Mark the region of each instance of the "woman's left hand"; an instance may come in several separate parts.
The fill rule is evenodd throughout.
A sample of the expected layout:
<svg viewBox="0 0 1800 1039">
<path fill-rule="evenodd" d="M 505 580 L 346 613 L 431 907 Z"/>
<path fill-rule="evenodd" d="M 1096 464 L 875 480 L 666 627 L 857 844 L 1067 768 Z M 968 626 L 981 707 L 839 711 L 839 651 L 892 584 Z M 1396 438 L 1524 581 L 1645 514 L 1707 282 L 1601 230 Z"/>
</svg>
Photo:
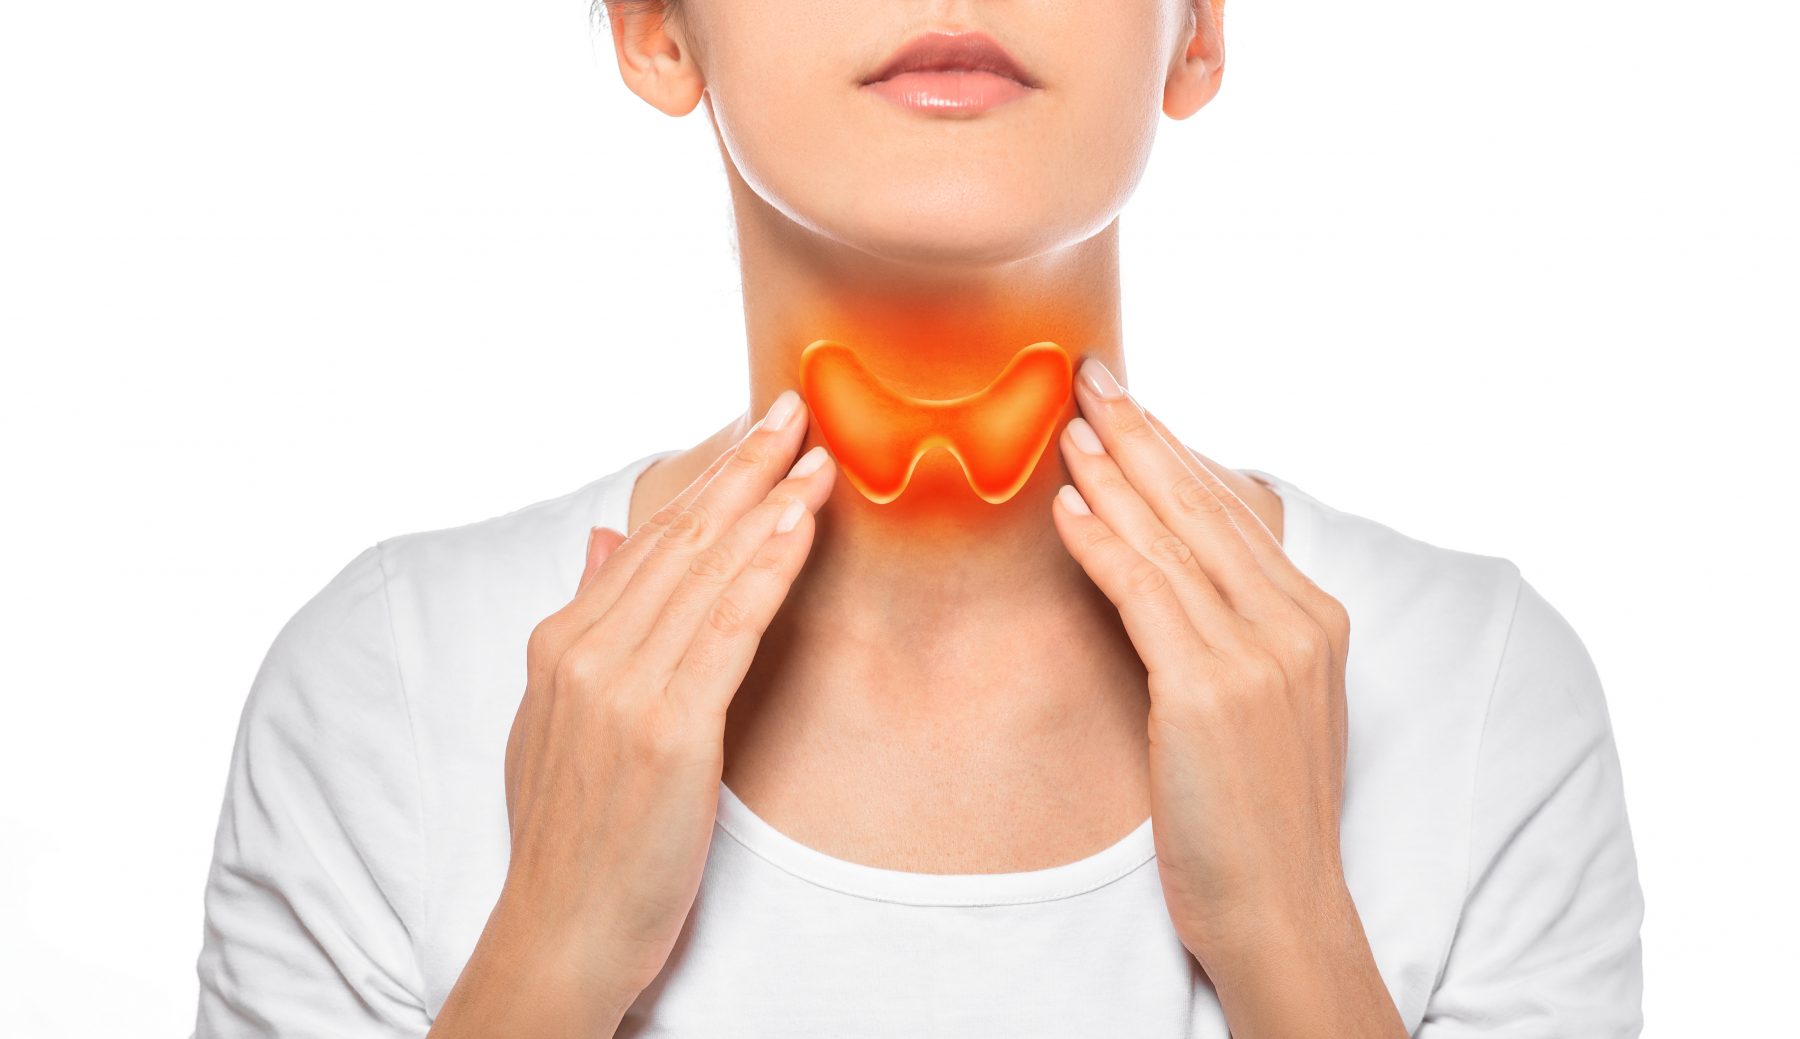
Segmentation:
<svg viewBox="0 0 1800 1039">
<path fill-rule="evenodd" d="M 1151 813 L 1162 884 L 1175 930 L 1225 996 L 1241 991 L 1243 1004 L 1279 987 L 1244 972 L 1277 971 L 1291 1001 L 1308 959 L 1322 957 L 1320 976 L 1343 973 L 1345 955 L 1362 963 L 1361 995 L 1385 997 L 1346 886 L 1340 855 L 1339 826 L 1347 745 L 1345 677 L 1350 622 L 1345 608 L 1297 569 L 1261 520 L 1218 476 L 1124 391 L 1096 359 L 1082 366 L 1076 397 L 1085 417 L 1069 421 L 1060 440 L 1075 486 L 1060 489 L 1053 520 L 1068 550 L 1116 607 L 1148 672 Z M 1370 1031 L 1337 1035 L 1404 1033 L 1390 1000 Z M 1240 1018 L 1276 1019 L 1246 1010 L 1231 1021 L 1235 1035 L 1257 1035 Z M 1342 1029 L 1346 1005 L 1337 1003 L 1333 1024 Z"/>
</svg>

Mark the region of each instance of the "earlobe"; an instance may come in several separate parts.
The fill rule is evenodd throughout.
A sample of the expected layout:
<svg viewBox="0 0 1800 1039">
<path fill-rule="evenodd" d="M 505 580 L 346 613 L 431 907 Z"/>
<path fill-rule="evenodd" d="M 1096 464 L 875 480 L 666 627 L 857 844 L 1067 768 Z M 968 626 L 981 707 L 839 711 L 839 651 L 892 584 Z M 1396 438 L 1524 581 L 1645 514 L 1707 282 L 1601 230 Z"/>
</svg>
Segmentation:
<svg viewBox="0 0 1800 1039">
<path fill-rule="evenodd" d="M 693 110 L 704 93 L 705 83 L 683 36 L 682 28 L 667 18 L 664 4 L 622 4 L 607 14 L 621 76 L 630 89 L 660 111 L 673 116 L 682 116 Z"/>
<path fill-rule="evenodd" d="M 1224 48 L 1222 28 L 1224 0 L 1191 0 L 1189 26 L 1182 48 L 1171 65 L 1165 88 L 1163 111 L 1173 119 L 1184 119 L 1192 115 L 1217 95 L 1222 79 L 1224 64 Z"/>
</svg>

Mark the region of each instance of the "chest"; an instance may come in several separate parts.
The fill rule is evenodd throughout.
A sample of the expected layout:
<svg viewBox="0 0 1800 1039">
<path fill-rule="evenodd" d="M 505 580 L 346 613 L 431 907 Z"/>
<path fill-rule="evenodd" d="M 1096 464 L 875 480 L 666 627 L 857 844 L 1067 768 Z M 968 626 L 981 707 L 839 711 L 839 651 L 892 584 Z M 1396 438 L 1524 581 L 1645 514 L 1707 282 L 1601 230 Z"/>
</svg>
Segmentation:
<svg viewBox="0 0 1800 1039">
<path fill-rule="evenodd" d="M 1143 751 L 1125 744 L 1056 755 L 1014 747 L 971 753 L 931 753 L 922 747 L 878 746 L 870 748 L 761 748 L 727 758 L 723 781 L 766 825 L 827 856 L 879 869 L 932 874 L 994 874 L 1044 869 L 1089 857 L 1138 827 L 1151 814 Z"/>
</svg>

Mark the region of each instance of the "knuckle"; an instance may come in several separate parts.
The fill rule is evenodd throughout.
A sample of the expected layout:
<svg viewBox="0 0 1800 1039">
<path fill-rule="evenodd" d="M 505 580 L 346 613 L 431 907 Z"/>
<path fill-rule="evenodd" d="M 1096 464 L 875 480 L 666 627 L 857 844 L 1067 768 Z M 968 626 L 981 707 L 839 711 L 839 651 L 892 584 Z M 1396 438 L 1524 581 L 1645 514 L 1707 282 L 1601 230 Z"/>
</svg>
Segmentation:
<svg viewBox="0 0 1800 1039">
<path fill-rule="evenodd" d="M 1127 586 L 1132 593 L 1141 597 L 1152 597 L 1168 585 L 1168 576 L 1156 563 L 1147 559 L 1141 559 L 1132 565 L 1127 575 Z"/>
<path fill-rule="evenodd" d="M 598 687 L 605 677 L 604 663 L 597 654 L 586 648 L 576 647 L 565 652 L 556 663 L 554 671 L 554 683 L 556 688 L 566 690 L 589 690 Z"/>
<path fill-rule="evenodd" d="M 728 594 L 719 596 L 708 611 L 707 620 L 712 628 L 724 635 L 736 635 L 753 627 L 753 618 L 743 605 Z"/>
<path fill-rule="evenodd" d="M 1200 477 L 1190 471 L 1175 483 L 1171 489 L 1171 494 L 1181 511 L 1192 514 L 1217 513 L 1223 509 L 1223 504 Z"/>
<path fill-rule="evenodd" d="M 741 471 L 753 471 L 761 469 L 770 458 L 766 439 L 758 437 L 745 440 L 733 454 L 728 464 L 733 469 Z"/>
<path fill-rule="evenodd" d="M 533 627 L 527 638 L 526 649 L 527 661 L 537 663 L 547 662 L 555 653 L 562 640 L 564 625 L 560 614 L 553 614 L 539 622 Z"/>
<path fill-rule="evenodd" d="M 707 579 L 715 580 L 724 579 L 734 572 L 734 558 L 729 548 L 722 543 L 715 543 L 694 556 L 689 565 L 689 571 L 696 576 Z"/>
<path fill-rule="evenodd" d="M 1239 696 L 1246 699 L 1253 699 L 1263 691 L 1285 689 L 1286 674 L 1277 657 L 1259 652 L 1249 656 L 1241 665 L 1242 684 L 1237 688 Z"/>
<path fill-rule="evenodd" d="M 1283 644 L 1288 658 L 1306 666 L 1326 658 L 1330 651 L 1330 642 L 1323 627 L 1314 622 L 1308 617 L 1303 616 L 1284 629 Z"/>
<path fill-rule="evenodd" d="M 667 527 L 679 516 L 682 510 L 681 506 L 672 501 L 657 510 L 645 523 L 644 527 L 649 530 L 654 530 Z"/>
<path fill-rule="evenodd" d="M 703 542 L 714 525 L 709 508 L 698 500 L 681 511 L 665 529 L 662 536 L 667 543 L 675 547 L 689 546 Z"/>
<path fill-rule="evenodd" d="M 772 544 L 765 544 L 754 553 L 747 565 L 752 570 L 777 571 L 781 569 L 784 563 L 785 556 L 781 548 Z"/>
<path fill-rule="evenodd" d="M 1155 555 L 1183 567 L 1187 566 L 1193 559 L 1193 553 L 1190 547 L 1178 536 L 1172 533 L 1166 533 L 1155 538 L 1150 547 Z"/>
<path fill-rule="evenodd" d="M 717 639 L 697 639 L 678 663 L 678 671 L 697 686 L 706 686 L 715 680 L 718 674 L 724 670 L 725 656 Z"/>
<path fill-rule="evenodd" d="M 1323 597 L 1319 609 L 1326 631 L 1341 641 L 1348 640 L 1351 624 L 1351 618 L 1348 610 L 1340 600 L 1323 592 Z"/>
</svg>

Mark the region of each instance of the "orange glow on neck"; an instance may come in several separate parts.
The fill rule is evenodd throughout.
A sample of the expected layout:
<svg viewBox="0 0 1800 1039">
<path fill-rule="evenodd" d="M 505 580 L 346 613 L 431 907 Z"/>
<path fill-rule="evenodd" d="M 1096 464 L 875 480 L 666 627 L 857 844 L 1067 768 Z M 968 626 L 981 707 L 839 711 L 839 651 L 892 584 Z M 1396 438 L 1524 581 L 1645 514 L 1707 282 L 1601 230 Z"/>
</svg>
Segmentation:
<svg viewBox="0 0 1800 1039">
<path fill-rule="evenodd" d="M 894 391 L 866 369 L 849 346 L 823 338 L 808 345 L 801 355 L 801 392 L 827 446 L 850 483 L 870 501 L 880 504 L 893 501 L 905 490 L 923 454 L 940 445 L 956 458 L 971 488 L 982 500 L 999 505 L 1014 496 L 1026 483 L 1054 433 L 1057 419 L 1071 398 L 1072 362 L 1064 349 L 1054 342 L 1039 342 L 1021 349 L 986 387 L 972 394 L 947 400 L 920 399 Z"/>
</svg>

